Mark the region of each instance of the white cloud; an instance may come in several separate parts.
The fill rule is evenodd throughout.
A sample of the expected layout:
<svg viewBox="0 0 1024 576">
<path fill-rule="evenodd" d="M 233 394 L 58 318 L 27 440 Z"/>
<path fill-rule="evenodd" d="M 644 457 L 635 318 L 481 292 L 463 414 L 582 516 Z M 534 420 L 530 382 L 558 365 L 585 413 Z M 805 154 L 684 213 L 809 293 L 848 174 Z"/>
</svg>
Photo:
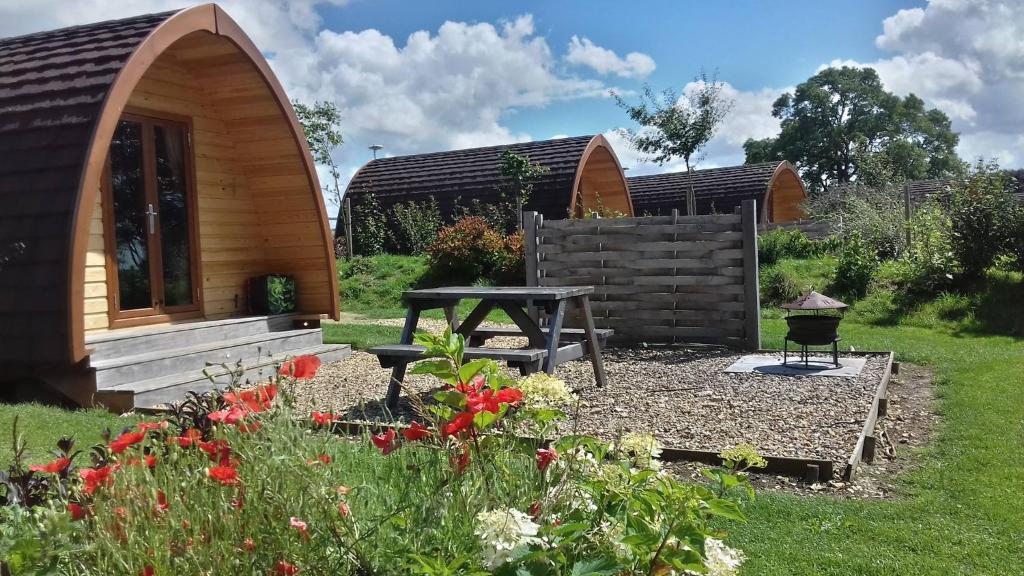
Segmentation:
<svg viewBox="0 0 1024 576">
<path fill-rule="evenodd" d="M 625 78 L 640 79 L 646 78 L 656 69 L 655 60 L 646 54 L 638 52 L 630 52 L 624 57 L 620 57 L 612 50 L 596 45 L 589 38 L 574 36 L 570 40 L 565 60 L 570 64 L 586 66 L 603 75 L 612 74 Z"/>
</svg>

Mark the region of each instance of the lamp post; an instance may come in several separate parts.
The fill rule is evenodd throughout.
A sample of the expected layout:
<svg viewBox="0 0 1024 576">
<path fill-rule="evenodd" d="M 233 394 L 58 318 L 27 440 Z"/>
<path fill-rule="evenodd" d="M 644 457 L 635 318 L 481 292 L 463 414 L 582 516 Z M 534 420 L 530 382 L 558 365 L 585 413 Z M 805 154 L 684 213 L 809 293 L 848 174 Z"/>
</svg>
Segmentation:
<svg viewBox="0 0 1024 576">
<path fill-rule="evenodd" d="M 377 159 L 377 153 L 378 151 L 384 149 L 383 145 L 377 144 L 373 144 L 368 147 L 373 153 L 373 159 Z"/>
</svg>

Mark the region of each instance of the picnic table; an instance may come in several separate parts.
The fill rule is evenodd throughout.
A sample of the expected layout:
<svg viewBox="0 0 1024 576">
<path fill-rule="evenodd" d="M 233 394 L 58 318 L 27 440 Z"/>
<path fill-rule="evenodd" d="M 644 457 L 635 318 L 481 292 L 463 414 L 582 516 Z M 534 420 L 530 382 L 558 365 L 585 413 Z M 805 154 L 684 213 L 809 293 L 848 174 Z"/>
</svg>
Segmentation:
<svg viewBox="0 0 1024 576">
<path fill-rule="evenodd" d="M 524 375 L 543 370 L 550 375 L 557 365 L 589 355 L 594 369 L 597 386 L 605 386 L 606 377 L 601 357 L 601 348 L 613 330 L 595 328 L 588 296 L 594 291 L 592 286 L 538 287 L 488 287 L 457 286 L 406 291 L 402 296 L 408 308 L 400 343 L 371 348 L 369 352 L 378 356 L 382 368 L 393 368 L 386 399 L 388 409 L 396 408 L 407 365 L 422 358 L 425 348 L 412 343 L 422 310 L 443 309 L 452 331 L 465 337 L 468 345 L 463 352 L 466 359 L 487 358 L 506 362 Z M 501 336 L 525 336 L 529 347 L 517 349 L 485 347 L 487 339 Z M 495 308 L 503 310 L 515 324 L 515 328 L 479 328 L 487 316 Z M 563 324 L 569 307 L 581 311 L 584 327 L 580 329 L 564 328 Z M 462 299 L 480 299 L 475 307 L 461 323 L 454 311 Z M 537 309 L 544 309 L 549 322 L 542 327 L 538 321 Z"/>
</svg>

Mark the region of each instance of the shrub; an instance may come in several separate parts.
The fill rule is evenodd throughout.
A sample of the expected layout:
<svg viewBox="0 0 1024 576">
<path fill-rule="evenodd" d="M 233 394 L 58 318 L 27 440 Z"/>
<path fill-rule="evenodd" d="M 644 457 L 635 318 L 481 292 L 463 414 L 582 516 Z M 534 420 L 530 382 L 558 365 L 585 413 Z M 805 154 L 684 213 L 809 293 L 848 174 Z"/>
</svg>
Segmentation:
<svg viewBox="0 0 1024 576">
<path fill-rule="evenodd" d="M 834 186 L 815 194 L 804 205 L 805 211 L 815 220 L 829 222 L 831 226 L 844 240 L 856 235 L 878 259 L 891 259 L 899 257 L 906 247 L 905 201 L 902 186 L 890 185 L 876 187 L 855 185 Z"/>
<path fill-rule="evenodd" d="M 1022 197 L 1021 204 L 1017 206 L 1013 213 L 1010 229 L 1009 248 L 1008 255 L 1014 258 L 1016 267 L 1020 271 L 1024 272 L 1024 197 Z"/>
<path fill-rule="evenodd" d="M 900 288 L 913 295 L 933 295 L 950 288 L 959 268 L 951 243 L 951 224 L 950 217 L 938 201 L 932 200 L 919 207 L 909 225 L 912 240 L 910 248 L 901 261 L 899 280 Z"/>
<path fill-rule="evenodd" d="M 390 228 L 392 232 L 388 248 L 389 252 L 397 254 L 424 254 L 429 246 L 435 241 L 443 222 L 438 202 L 431 196 L 426 202 L 409 201 L 395 204 L 392 209 Z"/>
<path fill-rule="evenodd" d="M 439 279 L 450 281 L 473 282 L 482 279 L 497 281 L 506 281 L 516 275 L 522 283 L 523 276 L 521 272 L 524 261 L 521 234 L 514 234 L 507 238 L 496 231 L 481 217 L 471 216 L 462 218 L 456 223 L 441 230 L 436 241 L 428 248 L 432 275 Z"/>
<path fill-rule="evenodd" d="M 798 279 L 787 271 L 778 266 L 768 266 L 759 271 L 761 298 L 763 304 L 778 305 L 797 299 L 802 293 Z"/>
<path fill-rule="evenodd" d="M 833 289 L 839 293 L 856 299 L 863 298 L 866 294 L 873 272 L 878 265 L 878 261 L 875 255 L 858 235 L 854 235 L 846 239 L 839 256 L 835 278 L 833 282 Z"/>
<path fill-rule="evenodd" d="M 811 240 L 805 233 L 797 229 L 777 228 L 758 236 L 758 263 L 762 266 L 770 266 L 783 259 L 789 258 L 804 259 L 824 254 L 832 244 L 819 241 Z"/>
<path fill-rule="evenodd" d="M 952 232 L 950 240 L 951 248 L 965 279 L 969 281 L 981 279 L 997 257 L 1008 250 L 1012 232 L 1014 207 L 1005 173 L 993 164 L 983 164 L 979 162 L 967 176 L 957 181 L 952 187 L 949 211 Z"/>
<path fill-rule="evenodd" d="M 558 388 L 554 382 L 520 388 L 493 360 L 462 361 L 463 337 L 447 333 L 441 336 L 417 335 L 430 359 L 414 365 L 413 373 L 435 375 L 441 384 L 418 421 L 400 429 L 380 425 L 360 439 L 338 438 L 334 413 L 296 413 L 291 392 L 297 380 L 313 377 L 317 364 L 311 356 L 286 362 L 273 382 L 252 389 L 197 395 L 175 407 L 167 421 L 139 423 L 86 454 L 74 451 L 36 470 L 11 470 L 16 483 L 40 479 L 39 501 L 25 514 L 6 509 L 0 516 L 0 551 L 17 553 L 16 573 L 105 574 L 411 574 L 663 574 L 668 569 L 735 574 L 744 557 L 721 541 L 728 521 L 744 521 L 741 504 L 754 496 L 747 478 L 738 472 L 760 465 L 762 459 L 749 448 L 724 452 L 729 468 L 706 473 L 711 485 L 685 484 L 660 471 L 658 442 L 650 435 L 630 434 L 615 445 L 587 436 L 550 437 L 565 418 L 563 393 L 533 403 L 525 394 Z"/>
<path fill-rule="evenodd" d="M 373 193 L 367 193 L 359 204 L 353 208 L 352 220 L 353 234 L 353 242 L 356 254 L 370 256 L 383 253 L 389 238 L 389 233 L 386 219 L 381 206 Z"/>
</svg>

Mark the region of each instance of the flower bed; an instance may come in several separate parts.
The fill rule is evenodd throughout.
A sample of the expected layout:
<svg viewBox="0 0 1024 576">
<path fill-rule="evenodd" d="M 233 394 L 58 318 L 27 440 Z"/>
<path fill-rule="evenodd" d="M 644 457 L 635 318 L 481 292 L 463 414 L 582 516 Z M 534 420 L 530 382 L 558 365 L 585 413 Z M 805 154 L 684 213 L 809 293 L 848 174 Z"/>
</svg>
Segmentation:
<svg viewBox="0 0 1024 576">
<path fill-rule="evenodd" d="M 413 371 L 438 378 L 445 384 L 410 427 L 382 429 L 355 439 L 329 433 L 336 417 L 329 412 L 297 413 L 291 391 L 296 380 L 313 377 L 318 361 L 307 356 L 287 362 L 276 380 L 253 389 L 192 397 L 160 422 L 146 422 L 108 437 L 106 444 L 81 453 L 70 440 L 62 440 L 51 463 L 26 468 L 18 455 L 0 486 L 0 545 L 4 573 L 19 574 L 50 570 L 70 574 L 408 574 L 606 574 L 735 573 L 743 555 L 725 545 L 714 517 L 743 522 L 742 502 L 754 496 L 740 470 L 758 463 L 756 455 L 742 449 L 729 455 L 729 470 L 708 471 L 709 486 L 684 484 L 659 471 L 657 442 L 650 436 L 631 434 L 616 446 L 585 436 L 550 437 L 565 417 L 560 405 L 572 398 L 560 383 L 535 376 L 519 385 L 490 361 L 461 362 L 461 337 L 420 337 L 436 358 L 419 363 Z M 526 442 L 511 432 L 526 429 L 539 440 Z"/>
</svg>

